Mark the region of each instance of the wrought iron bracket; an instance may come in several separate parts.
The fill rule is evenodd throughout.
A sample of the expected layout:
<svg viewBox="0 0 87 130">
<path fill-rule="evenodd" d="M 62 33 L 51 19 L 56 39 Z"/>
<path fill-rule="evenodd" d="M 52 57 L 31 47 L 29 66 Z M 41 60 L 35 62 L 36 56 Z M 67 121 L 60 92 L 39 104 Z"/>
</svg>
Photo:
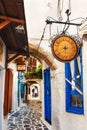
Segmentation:
<svg viewBox="0 0 87 130">
<path fill-rule="evenodd" d="M 56 23 L 57 24 L 65 24 L 77 26 L 81 26 L 83 24 L 81 23 L 78 24 L 76 23 L 65 22 L 59 21 L 55 21 L 57 20 L 53 21 L 47 19 L 46 22 L 48 24 Z"/>
</svg>

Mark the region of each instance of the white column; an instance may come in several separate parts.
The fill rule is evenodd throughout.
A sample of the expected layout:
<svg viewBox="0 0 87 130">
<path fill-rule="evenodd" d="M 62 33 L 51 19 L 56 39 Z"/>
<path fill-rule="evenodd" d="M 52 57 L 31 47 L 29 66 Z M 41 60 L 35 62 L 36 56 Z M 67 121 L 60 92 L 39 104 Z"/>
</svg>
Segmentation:
<svg viewBox="0 0 87 130">
<path fill-rule="evenodd" d="M 83 65 L 83 89 L 84 103 L 84 113 L 87 117 L 87 42 L 84 42 L 83 45 L 83 52 L 82 50 L 83 54 L 82 52 Z"/>
<path fill-rule="evenodd" d="M 4 93 L 5 79 L 5 70 L 0 70 L 0 130 L 5 130 L 3 129 L 7 127 L 6 126 L 3 122 L 4 122 L 3 111 L 4 97 Z"/>
</svg>

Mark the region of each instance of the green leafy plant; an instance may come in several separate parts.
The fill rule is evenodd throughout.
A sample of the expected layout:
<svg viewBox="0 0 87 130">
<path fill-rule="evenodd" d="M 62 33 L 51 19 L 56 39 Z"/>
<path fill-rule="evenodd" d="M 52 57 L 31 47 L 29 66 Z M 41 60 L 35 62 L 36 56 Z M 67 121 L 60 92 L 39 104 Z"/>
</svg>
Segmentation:
<svg viewBox="0 0 87 130">
<path fill-rule="evenodd" d="M 35 71 L 31 72 L 25 72 L 24 75 L 26 78 L 32 77 L 31 78 L 35 77 L 39 79 L 42 79 L 42 65 L 40 64 L 36 69 Z"/>
<path fill-rule="evenodd" d="M 35 71 L 36 74 L 38 78 L 42 79 L 42 66 L 41 63 Z"/>
</svg>

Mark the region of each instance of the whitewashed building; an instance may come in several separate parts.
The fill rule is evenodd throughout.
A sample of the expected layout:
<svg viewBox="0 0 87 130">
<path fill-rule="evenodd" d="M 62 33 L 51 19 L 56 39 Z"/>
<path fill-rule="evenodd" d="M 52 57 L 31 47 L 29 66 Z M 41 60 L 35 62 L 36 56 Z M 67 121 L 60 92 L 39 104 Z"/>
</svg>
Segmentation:
<svg viewBox="0 0 87 130">
<path fill-rule="evenodd" d="M 86 121 L 87 123 L 87 117 L 86 113 L 87 109 L 86 97 L 87 99 L 86 92 L 86 80 L 87 82 L 86 75 L 86 41 L 83 41 L 82 49 L 82 53 L 80 57 L 80 62 L 78 58 L 79 73 L 76 77 L 76 69 L 77 69 L 75 65 L 76 61 L 74 61 L 70 62 L 71 66 L 71 74 L 72 74 L 71 78 L 77 78 L 80 76 L 81 80 L 80 82 L 78 81 L 80 84 L 81 89 L 80 92 L 74 88 L 76 84 L 75 81 L 71 83 L 73 84 L 68 83 L 69 85 L 68 87 L 72 87 L 72 93 L 69 89 L 71 88 L 67 88 L 67 85 L 65 78 L 67 78 L 67 74 L 65 76 L 65 74 L 68 69 L 68 73 L 70 73 L 69 68 L 70 70 L 69 66 L 66 65 L 66 70 L 65 67 L 65 63 L 59 61 L 55 59 L 52 53 L 50 39 L 54 39 L 56 35 L 59 35 L 64 28 L 64 24 L 57 24 L 53 23 L 46 26 L 46 20 L 55 21 L 66 22 L 67 18 L 67 14 L 64 12 L 66 12 L 68 8 L 70 12 L 71 13 L 69 17 L 71 23 L 81 24 L 86 21 L 86 16 L 87 18 L 86 11 L 87 11 L 86 6 L 87 2 L 85 0 L 81 1 L 69 0 L 62 0 L 58 1 L 46 0 L 30 1 L 26 0 L 24 1 L 25 5 L 25 11 L 27 23 L 27 28 L 29 43 L 32 44 L 36 45 L 42 48 L 43 48 L 44 51 L 50 55 L 52 59 L 52 63 L 55 64 L 57 68 L 52 70 L 50 65 L 47 65 L 45 61 L 44 63 L 44 58 L 42 63 L 44 76 L 46 76 L 49 72 L 49 68 L 47 67 L 50 67 L 50 84 L 49 81 L 49 77 L 45 77 L 48 78 L 45 82 L 50 85 L 51 83 L 51 88 L 47 88 L 45 91 L 43 86 L 43 116 L 42 119 L 49 125 L 52 130 L 69 130 L 69 129 L 73 130 L 77 129 L 81 130 L 85 129 L 86 130 L 87 128 Z M 70 35 L 80 36 L 79 35 L 79 31 L 81 31 L 81 26 L 77 26 L 70 25 L 66 32 Z M 75 95 L 79 95 L 80 97 L 79 101 L 80 100 L 82 102 L 78 102 L 78 98 L 75 99 L 77 103 L 77 104 L 73 101 L 72 100 Z M 45 106 L 47 102 L 45 101 L 44 100 L 48 100 L 49 102 L 48 108 Z M 44 36 L 43 39 L 40 44 L 41 35 L 42 36 L 44 32 Z M 44 93 L 50 95 L 50 97 L 46 96 L 44 99 Z M 49 111 L 49 116 L 47 116 L 47 108 Z M 82 38 L 83 33 L 80 37 Z M 75 91 L 78 93 L 73 93 Z M 70 78 L 70 74 L 69 76 L 68 78 Z M 43 79 L 43 83 L 44 85 L 44 81 Z"/>
<path fill-rule="evenodd" d="M 81 0 L 77 1 L 73 0 L 60 0 L 56 1 L 50 0 L 36 0 L 38 1 L 30 0 L 24 0 L 26 21 L 30 52 L 35 53 L 36 58 L 40 58 L 42 64 L 43 74 L 43 78 L 41 82 L 41 90 L 40 90 L 42 95 L 39 100 L 42 100 L 42 118 L 43 122 L 47 125 L 50 130 L 86 130 L 87 128 L 87 88 L 86 90 L 87 82 L 87 61 L 86 63 L 87 55 L 87 46 L 86 35 L 84 40 L 82 35 L 86 34 L 86 25 L 86 19 L 87 15 L 86 14 L 87 10 L 86 6 L 87 2 L 86 0 Z M 68 62 L 62 62 L 55 58 L 52 52 L 52 46 L 51 48 L 52 41 L 57 37 L 55 36 L 60 36 L 61 32 L 66 31 L 64 30 L 68 30 L 64 33 L 69 36 L 80 37 L 82 43 L 78 53 L 75 58 L 72 61 Z M 13 97 L 12 110 L 15 111 L 18 106 L 17 105 L 17 88 L 14 86 L 17 86 L 17 74 L 16 67 L 14 63 L 10 63 L 9 68 L 13 69 L 14 80 L 13 84 Z M 3 73 L 0 82 L 3 81 L 1 90 L 2 98 L 4 95 L 4 79 L 5 75 L 3 76 L 4 72 L 3 68 L 5 67 L 0 62 L 1 70 L 1 74 L 3 70 Z M 2 115 L 3 103 L 2 99 L 1 101 L 0 99 L 1 104 L 0 113 L 0 129 L 3 130 L 2 125 L 4 120 Z M 66 25 L 65 23 L 67 19 L 67 12 L 66 12 L 69 8 L 69 18 L 68 23 L 74 23 L 77 25 L 71 25 L 67 29 L 68 24 Z M 52 21 L 58 21 L 61 23 L 56 23 L 48 24 L 45 20 Z M 38 53 L 37 51 L 38 48 Z"/>
</svg>

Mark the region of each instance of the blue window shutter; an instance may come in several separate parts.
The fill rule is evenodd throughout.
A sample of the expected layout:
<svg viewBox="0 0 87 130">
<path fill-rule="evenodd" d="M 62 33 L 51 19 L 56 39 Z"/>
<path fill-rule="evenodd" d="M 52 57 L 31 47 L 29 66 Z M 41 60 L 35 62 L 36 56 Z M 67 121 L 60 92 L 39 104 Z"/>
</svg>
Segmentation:
<svg viewBox="0 0 87 130">
<path fill-rule="evenodd" d="M 79 70 L 77 58 L 75 59 L 74 60 L 74 79 L 75 85 L 80 87 L 81 89 L 81 76 Z"/>
<path fill-rule="evenodd" d="M 70 63 L 65 63 L 65 78 L 69 80 L 70 82 L 72 78 L 71 73 Z M 70 92 L 71 88 L 71 86 L 66 80 L 66 92 Z"/>
<path fill-rule="evenodd" d="M 66 94 L 67 92 L 66 97 L 66 112 L 70 106 L 70 94 L 71 86 L 66 80 Z M 65 78 L 69 80 L 70 82 L 71 80 L 72 76 L 71 78 L 71 72 L 70 63 L 65 63 Z"/>
<path fill-rule="evenodd" d="M 77 114 L 84 114 L 83 99 L 83 95 L 82 95 L 75 89 L 73 91 L 72 87 L 72 80 L 74 81 L 75 85 L 75 87 L 77 87 L 82 93 L 83 89 L 83 77 L 82 62 L 82 54 L 79 55 L 80 61 L 80 63 L 77 58 L 73 60 L 75 61 L 72 62 L 73 68 L 73 76 L 71 72 L 72 68 L 70 66 L 71 62 L 67 63 L 65 63 L 65 79 L 68 79 L 71 83 L 71 85 L 67 80 L 65 81 L 66 87 L 66 111 L 69 112 Z M 75 98 L 75 94 L 76 96 L 80 96 L 82 103 L 81 101 L 82 105 L 80 106 L 75 106 L 70 103 L 72 103 L 72 99 L 73 95 Z"/>
</svg>

